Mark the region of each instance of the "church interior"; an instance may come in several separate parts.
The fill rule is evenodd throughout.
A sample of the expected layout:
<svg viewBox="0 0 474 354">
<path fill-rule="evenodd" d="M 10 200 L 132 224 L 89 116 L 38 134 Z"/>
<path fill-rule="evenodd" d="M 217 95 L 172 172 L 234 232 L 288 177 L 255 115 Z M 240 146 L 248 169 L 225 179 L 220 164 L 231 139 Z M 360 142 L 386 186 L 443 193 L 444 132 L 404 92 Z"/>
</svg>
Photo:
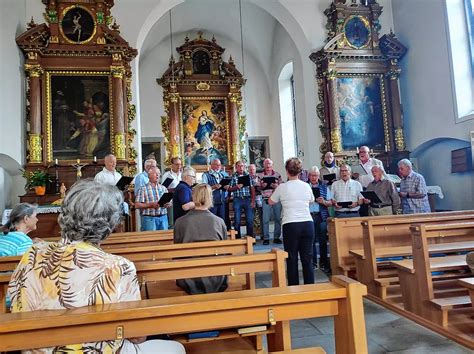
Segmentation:
<svg viewBox="0 0 474 354">
<path fill-rule="evenodd" d="M 381 160 L 389 174 L 397 175 L 397 162 L 407 157 L 426 181 L 432 214 L 440 214 L 440 227 L 431 231 L 429 221 L 399 215 L 386 223 L 335 221 L 329 231 L 332 275 L 355 278 L 367 286 L 369 296 L 363 300 L 362 319 L 366 322 L 347 325 L 330 318 L 351 308 L 344 299 L 329 309 L 320 304 L 314 317 L 291 317 L 269 321 L 276 329 L 265 340 L 256 338 L 256 351 L 226 351 L 230 353 L 266 353 L 268 348 L 281 348 L 267 353 L 320 353 L 287 348 L 285 336 L 290 328 L 293 348 L 321 345 L 327 353 L 470 353 L 474 348 L 474 307 L 452 304 L 449 319 L 447 305 L 438 304 L 444 317 L 425 317 L 425 308 L 408 315 L 400 297 L 391 302 L 391 290 L 408 291 L 406 284 L 421 284 L 420 278 L 402 274 L 396 284 L 361 276 L 368 258 L 366 240 L 386 231 L 396 238 L 401 233 L 411 247 L 411 237 L 430 232 L 473 240 L 474 226 L 469 224 L 474 195 L 474 0 L 0 0 L 1 75 L 0 86 L 0 215 L 20 202 L 49 205 L 63 194 L 61 185 L 69 189 L 77 179 L 93 177 L 105 166 L 105 157 L 112 152 L 117 158 L 117 170 L 130 178 L 144 171 L 144 161 L 153 155 L 162 173 L 170 169 L 173 157 L 180 157 L 184 166 L 195 167 L 199 179 L 216 157 L 230 174 L 239 160 L 255 164 L 260 173 L 266 158 L 273 160 L 275 171 L 285 172 L 285 160 L 298 156 L 305 169 L 322 165 L 325 152 L 332 151 L 338 163 L 355 163 L 360 146 L 369 146 L 370 156 Z M 51 177 L 42 196 L 25 187 L 33 172 L 41 170 Z M 52 213 L 38 229 L 34 237 L 48 237 L 58 231 L 57 214 Z M 275 276 L 257 276 L 256 287 L 275 288 Z M 138 232 L 139 216 L 132 215 L 123 226 L 123 231 Z M 465 223 L 462 234 L 440 228 L 447 221 Z M 352 240 L 333 253 L 337 233 Z M 328 282 L 332 278 L 317 270 L 316 283 Z M 269 252 L 272 247 L 255 244 L 255 254 Z M 2 339 L 8 331 L 0 326 L 0 352 Z M 415 226 L 427 221 L 427 229 L 415 230 Z M 4 285 L 2 264 L 0 259 L 0 285 Z M 382 274 L 387 269 L 375 266 L 375 273 Z M 474 286 L 471 281 L 470 296 L 474 303 Z M 280 327 L 285 334 L 282 339 L 277 336 Z M 465 288 L 462 297 L 470 299 Z M 363 254 L 357 259 L 356 247 Z M 386 242 L 381 247 L 397 246 Z"/>
</svg>

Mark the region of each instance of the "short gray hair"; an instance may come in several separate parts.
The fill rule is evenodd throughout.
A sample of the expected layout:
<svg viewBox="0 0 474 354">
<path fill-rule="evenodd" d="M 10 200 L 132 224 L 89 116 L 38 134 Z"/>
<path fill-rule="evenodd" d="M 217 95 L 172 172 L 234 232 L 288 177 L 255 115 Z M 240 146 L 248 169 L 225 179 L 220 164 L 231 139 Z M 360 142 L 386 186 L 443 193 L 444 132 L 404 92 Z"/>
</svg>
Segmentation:
<svg viewBox="0 0 474 354">
<path fill-rule="evenodd" d="M 145 171 L 148 171 L 151 166 L 152 168 L 152 166 L 157 164 L 156 160 L 154 159 L 146 159 L 144 163 L 144 167 Z"/>
<path fill-rule="evenodd" d="M 348 172 L 352 172 L 351 166 L 347 164 L 342 164 L 340 167 L 340 168 L 345 167 L 347 168 Z"/>
<path fill-rule="evenodd" d="M 12 210 L 9 216 L 8 220 L 3 227 L 3 233 L 6 234 L 16 230 L 16 226 L 24 220 L 25 216 L 31 216 L 37 212 L 37 204 L 22 203 L 18 203 Z"/>
<path fill-rule="evenodd" d="M 408 159 L 405 158 L 401 160 L 397 163 L 398 168 L 399 167 L 402 165 L 409 167 L 411 170 L 413 167 L 411 161 Z"/>
<path fill-rule="evenodd" d="M 119 189 L 114 186 L 97 182 L 90 179 L 85 179 L 77 182 L 73 185 L 67 194 L 62 204 L 58 222 L 61 228 L 61 233 L 63 240 L 70 241 L 87 241 L 94 244 L 98 244 L 102 241 L 106 239 L 119 223 L 121 219 L 123 196 Z"/>
<path fill-rule="evenodd" d="M 187 166 L 189 167 L 185 167 L 182 172 L 182 178 L 188 176 L 196 176 L 196 172 L 194 168 Z"/>
<path fill-rule="evenodd" d="M 318 167 L 317 166 L 313 166 L 309 168 L 308 173 L 320 173 L 320 171 Z"/>
</svg>

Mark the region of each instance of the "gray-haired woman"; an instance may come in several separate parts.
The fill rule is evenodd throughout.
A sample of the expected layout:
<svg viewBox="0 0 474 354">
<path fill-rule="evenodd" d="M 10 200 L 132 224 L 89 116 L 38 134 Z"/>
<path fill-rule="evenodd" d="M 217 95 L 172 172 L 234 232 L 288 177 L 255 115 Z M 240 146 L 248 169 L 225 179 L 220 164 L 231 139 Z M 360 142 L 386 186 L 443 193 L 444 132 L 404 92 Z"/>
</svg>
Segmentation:
<svg viewBox="0 0 474 354">
<path fill-rule="evenodd" d="M 71 187 L 63 202 L 58 220 L 61 228 L 62 241 L 57 243 L 40 242 L 34 245 L 24 255 L 12 276 L 9 286 L 12 312 L 34 311 L 39 310 L 72 308 L 100 304 L 140 300 L 140 293 L 134 264 L 122 257 L 106 253 L 99 247 L 101 242 L 106 239 L 120 221 L 121 213 L 122 193 L 114 186 L 87 180 L 81 180 Z M 141 353 L 185 353 L 184 349 L 180 343 L 169 341 L 151 341 L 145 342 L 145 338 L 132 338 L 130 339 L 76 344 L 43 349 L 44 352 L 64 352 L 73 351 L 88 352 L 135 353 L 136 348 Z"/>
<path fill-rule="evenodd" d="M 0 237 L 0 257 L 7 256 L 18 256 L 24 254 L 33 243 L 31 239 L 27 234 L 32 231 L 36 230 L 37 220 L 37 207 L 38 206 L 26 203 L 20 203 L 14 207 L 9 216 L 8 220 L 2 229 L 3 233 Z"/>
</svg>

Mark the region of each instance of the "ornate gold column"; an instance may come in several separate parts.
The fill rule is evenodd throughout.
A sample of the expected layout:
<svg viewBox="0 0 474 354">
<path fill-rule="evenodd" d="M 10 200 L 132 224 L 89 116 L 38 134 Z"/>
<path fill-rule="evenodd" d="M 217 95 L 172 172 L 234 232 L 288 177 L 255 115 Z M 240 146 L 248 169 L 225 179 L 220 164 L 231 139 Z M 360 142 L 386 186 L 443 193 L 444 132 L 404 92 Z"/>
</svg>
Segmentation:
<svg viewBox="0 0 474 354">
<path fill-rule="evenodd" d="M 229 117 L 231 124 L 229 134 L 231 141 L 232 152 L 231 153 L 231 161 L 228 162 L 233 165 L 236 162 L 240 160 L 240 147 L 239 130 L 238 107 L 238 101 L 240 97 L 238 92 L 231 92 L 228 94 L 229 102 Z"/>
<path fill-rule="evenodd" d="M 112 101 L 114 140 L 114 151 L 118 160 L 124 160 L 126 157 L 126 148 L 124 118 L 124 103 L 123 80 L 125 72 L 123 65 L 112 65 L 110 68 L 112 77 L 112 81 L 113 103 Z"/>
<path fill-rule="evenodd" d="M 42 143 L 41 120 L 41 87 L 40 78 L 43 73 L 42 67 L 38 64 L 30 64 L 26 63 L 24 67 L 29 79 L 29 95 L 30 113 L 29 118 L 30 122 L 29 137 L 28 135 L 29 143 L 29 162 L 34 163 L 42 163 Z M 29 53 L 28 57 L 32 56 L 36 58 L 36 53 Z"/>
<path fill-rule="evenodd" d="M 179 110 L 179 94 L 175 83 L 170 84 L 169 97 L 169 114 L 170 134 L 169 138 L 170 150 L 172 157 L 181 157 L 180 145 Z"/>
<path fill-rule="evenodd" d="M 329 101 L 329 112 L 330 134 L 330 145 L 333 153 L 337 153 L 342 152 L 342 138 L 341 134 L 340 125 L 339 109 L 337 99 L 337 71 L 334 69 L 330 69 L 326 72 L 327 82 L 327 86 Z"/>
<path fill-rule="evenodd" d="M 398 66 L 398 63 L 396 59 L 392 59 L 390 64 L 390 68 L 387 74 L 390 90 L 390 102 L 392 114 L 393 125 L 394 133 L 395 147 L 397 151 L 405 151 L 406 147 L 405 146 L 403 128 L 403 123 L 401 111 L 400 106 L 399 83 L 398 79 L 401 72 L 401 70 Z"/>
</svg>

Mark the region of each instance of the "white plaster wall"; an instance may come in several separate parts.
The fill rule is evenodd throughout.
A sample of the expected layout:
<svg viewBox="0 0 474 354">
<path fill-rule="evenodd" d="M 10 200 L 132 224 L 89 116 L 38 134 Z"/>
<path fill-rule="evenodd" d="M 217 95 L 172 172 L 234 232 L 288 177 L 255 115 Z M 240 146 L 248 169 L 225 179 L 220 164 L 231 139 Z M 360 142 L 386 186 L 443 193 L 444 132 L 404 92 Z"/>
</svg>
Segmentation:
<svg viewBox="0 0 474 354">
<path fill-rule="evenodd" d="M 469 141 L 469 131 L 474 129 L 474 120 L 470 120 L 456 124 L 448 50 L 447 25 L 445 15 L 445 0 L 393 0 L 393 13 L 395 25 L 395 32 L 400 40 L 410 49 L 402 62 L 402 75 L 400 79 L 401 92 L 408 150 L 412 150 L 422 143 L 431 139 L 439 137 L 453 137 Z"/>
<path fill-rule="evenodd" d="M 24 160 L 24 146 L 23 139 L 25 128 L 25 102 L 24 104 L 25 91 L 24 78 L 22 65 L 23 61 L 22 55 L 15 42 L 15 37 L 24 31 L 26 22 L 26 1 L 15 0 L 2 1 L 0 15 L 0 46 L 1 50 L 0 61 L 1 92 L 0 97 L 0 107 L 2 107 L 2 113 L 0 116 L 1 127 L 0 152 L 11 157 L 20 162 Z"/>
</svg>

